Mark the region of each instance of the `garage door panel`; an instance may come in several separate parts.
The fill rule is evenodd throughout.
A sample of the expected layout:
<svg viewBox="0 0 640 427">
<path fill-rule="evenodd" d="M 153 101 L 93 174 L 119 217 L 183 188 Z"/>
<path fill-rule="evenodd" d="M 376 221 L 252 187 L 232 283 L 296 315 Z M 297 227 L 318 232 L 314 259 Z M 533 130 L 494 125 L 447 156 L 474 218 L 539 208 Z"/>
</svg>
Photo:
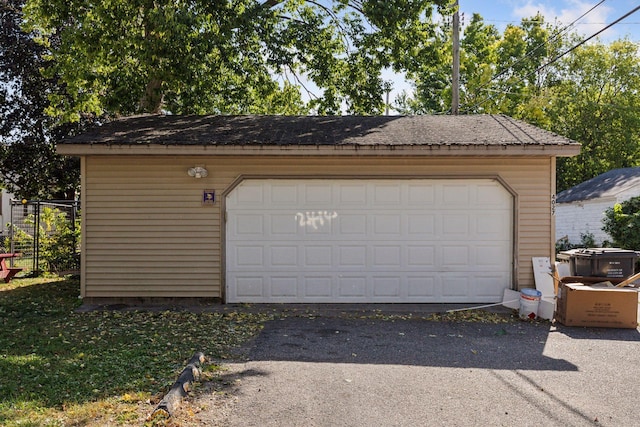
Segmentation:
<svg viewBox="0 0 640 427">
<path fill-rule="evenodd" d="M 504 294 L 496 291 L 495 283 L 502 283 L 509 278 L 504 274 L 479 273 L 475 275 L 475 279 L 474 293 L 479 297 L 490 298 L 496 298 L 500 301 Z"/>
<path fill-rule="evenodd" d="M 466 237 L 469 233 L 469 228 L 470 214 L 445 213 L 442 218 L 442 229 L 441 237 L 444 239 L 449 239 L 454 238 L 458 239 L 462 236 Z"/>
<path fill-rule="evenodd" d="M 365 184 L 337 184 L 338 199 L 340 203 L 340 206 L 352 206 L 354 205 L 361 206 L 366 204 L 368 192 Z"/>
<path fill-rule="evenodd" d="M 402 218 L 396 214 L 397 215 L 385 214 L 378 214 L 373 217 L 374 227 L 374 235 L 399 236 L 401 232 L 401 222 Z"/>
<path fill-rule="evenodd" d="M 330 275 L 312 275 L 306 274 L 301 280 L 303 287 L 303 293 L 305 297 L 318 299 L 319 298 L 324 298 L 330 301 L 333 297 L 333 277 Z"/>
<path fill-rule="evenodd" d="M 421 209 L 435 205 L 436 196 L 435 185 L 422 183 L 420 184 L 407 184 L 407 199 L 408 205 L 413 207 L 417 207 Z"/>
<path fill-rule="evenodd" d="M 402 248 L 399 244 L 395 246 L 373 246 L 373 258 L 372 262 L 369 267 L 374 268 L 378 267 L 383 268 L 393 267 L 398 268 L 402 267 L 401 258 Z"/>
<path fill-rule="evenodd" d="M 265 188 L 258 182 L 251 183 L 247 182 L 246 185 L 243 185 L 235 189 L 233 193 L 227 200 L 227 205 L 230 209 L 240 205 L 244 207 L 247 206 L 260 206 L 264 205 Z"/>
<path fill-rule="evenodd" d="M 344 297 L 352 299 L 363 299 L 367 296 L 366 291 L 367 279 L 367 275 L 352 275 L 344 274 L 337 277 L 337 286 L 338 284 L 337 293 L 338 297 Z"/>
<path fill-rule="evenodd" d="M 317 206 L 322 207 L 328 204 L 332 204 L 334 200 L 333 190 L 333 186 L 329 184 L 316 184 L 306 184 L 302 186 L 301 185 L 305 203 L 310 206 Z"/>
<path fill-rule="evenodd" d="M 342 236 L 354 235 L 359 236 L 365 236 L 367 232 L 367 216 L 360 214 L 342 214 L 338 216 L 338 228 Z"/>
<path fill-rule="evenodd" d="M 338 265 L 339 267 L 360 268 L 364 269 L 367 265 L 367 247 L 363 245 L 364 246 L 355 246 L 339 246 L 339 258 Z"/>
<path fill-rule="evenodd" d="M 306 211 L 302 212 L 296 212 L 295 215 L 299 229 L 303 230 L 305 234 L 316 235 L 330 235 L 334 234 L 333 224 L 338 215 L 336 211 Z"/>
<path fill-rule="evenodd" d="M 295 275 L 275 275 L 270 278 L 269 295 L 270 297 L 278 299 L 285 298 L 298 299 L 299 292 L 298 287 L 299 280 L 297 274 Z"/>
<path fill-rule="evenodd" d="M 235 278 L 234 282 L 235 296 L 239 299 L 260 297 L 261 298 L 265 296 L 264 292 L 265 290 L 264 282 L 264 277 L 260 276 L 243 276 Z"/>
<path fill-rule="evenodd" d="M 382 276 L 374 276 L 372 279 L 372 296 L 379 299 L 381 298 L 385 300 L 389 298 L 396 299 L 401 297 L 401 281 L 400 277 L 394 276 L 390 276 L 386 277 Z"/>
<path fill-rule="evenodd" d="M 270 249 L 271 259 L 270 266 L 277 267 L 281 268 L 286 267 L 298 268 L 298 255 L 300 251 L 298 246 L 290 245 L 272 245 Z"/>
<path fill-rule="evenodd" d="M 402 188 L 396 185 L 390 184 L 373 184 L 373 207 L 397 206 L 397 204 L 401 202 L 402 196 Z"/>
<path fill-rule="evenodd" d="M 300 205 L 300 201 L 298 195 L 298 186 L 293 183 L 289 184 L 285 184 L 276 186 L 272 186 L 269 194 L 271 203 L 272 205 L 281 206 L 291 206 L 295 207 Z"/>
<path fill-rule="evenodd" d="M 321 267 L 325 267 L 328 269 L 332 268 L 334 264 L 333 259 L 333 246 L 307 246 L 302 249 L 304 252 L 304 258 L 305 262 L 303 267 L 314 267 L 316 268 Z"/>
<path fill-rule="evenodd" d="M 493 206 L 501 206 L 509 202 L 510 195 L 501 188 L 494 185 L 480 184 L 475 186 L 476 203 L 479 207 L 490 208 Z"/>
<path fill-rule="evenodd" d="M 419 235 L 420 238 L 427 239 L 435 237 L 436 233 L 436 220 L 435 216 L 431 214 L 424 213 L 416 214 L 407 214 L 408 229 L 408 233 L 414 236 Z"/>
<path fill-rule="evenodd" d="M 471 201 L 470 197 L 473 193 L 469 185 L 465 183 L 454 184 L 443 184 L 441 188 L 440 187 L 442 202 L 448 206 L 453 207 L 453 206 L 468 207 Z"/>
<path fill-rule="evenodd" d="M 264 224 L 264 216 L 260 214 L 238 214 L 234 219 L 236 220 L 231 224 L 234 230 L 236 235 L 241 236 L 245 235 L 254 236 L 259 236 L 263 235 L 265 231 Z"/>
<path fill-rule="evenodd" d="M 232 263 L 239 268 L 254 267 L 262 268 L 265 264 L 264 254 L 264 250 L 262 246 L 250 245 L 239 245 L 235 247 L 234 255 L 231 259 Z"/>
<path fill-rule="evenodd" d="M 414 267 L 419 269 L 423 269 L 427 267 L 434 267 L 436 264 L 436 248 L 432 245 L 412 245 L 406 247 L 407 254 L 406 259 L 406 267 L 410 268 Z"/>
<path fill-rule="evenodd" d="M 510 255 L 508 248 L 498 244 L 494 245 L 480 245 L 475 248 L 475 264 L 477 268 L 490 269 L 500 269 L 504 263 L 504 259 L 508 259 Z"/>
<path fill-rule="evenodd" d="M 270 225 L 271 236 L 276 237 L 280 236 L 286 239 L 290 238 L 298 233 L 299 221 L 296 220 L 296 213 L 286 212 L 288 213 L 273 213 L 268 216 Z"/>
<path fill-rule="evenodd" d="M 491 211 L 486 213 L 481 211 L 476 213 L 476 214 L 472 219 L 474 223 L 474 231 L 478 236 L 482 236 L 483 239 L 498 240 L 503 241 L 509 238 L 509 229 L 504 226 L 504 224 L 511 220 L 506 213 L 502 212 Z"/>
<path fill-rule="evenodd" d="M 442 255 L 440 265 L 447 269 L 458 268 L 462 268 L 466 270 L 470 269 L 470 260 L 469 252 L 470 248 L 468 246 L 458 245 L 441 245 L 441 251 Z"/>
<path fill-rule="evenodd" d="M 231 302 L 494 302 L 500 300 L 503 290 L 510 285 L 512 252 L 512 197 L 503 187 L 490 180 L 377 180 L 351 181 L 342 180 L 247 180 L 227 196 L 226 268 L 227 300 Z"/>
<path fill-rule="evenodd" d="M 436 284 L 436 278 L 425 275 L 416 276 L 408 275 L 406 279 L 407 287 L 407 297 L 414 300 L 419 299 L 428 302 L 436 302 L 435 294 Z"/>
<path fill-rule="evenodd" d="M 450 302 L 457 302 L 458 300 L 462 300 L 468 297 L 470 281 L 469 275 L 464 275 L 448 273 L 442 273 L 440 280 L 441 284 L 441 295 L 444 297 L 449 297 Z"/>
</svg>

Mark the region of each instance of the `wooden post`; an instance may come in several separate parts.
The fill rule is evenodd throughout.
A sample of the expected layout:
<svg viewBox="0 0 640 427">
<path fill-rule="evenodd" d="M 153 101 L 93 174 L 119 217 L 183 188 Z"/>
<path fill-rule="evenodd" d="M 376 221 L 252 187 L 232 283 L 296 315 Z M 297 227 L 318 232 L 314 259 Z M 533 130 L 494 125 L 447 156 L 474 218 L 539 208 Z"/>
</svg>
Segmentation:
<svg viewBox="0 0 640 427">
<path fill-rule="evenodd" d="M 453 17 L 452 40 L 453 44 L 452 51 L 453 55 L 452 76 L 452 104 L 451 111 L 452 115 L 458 115 L 459 111 L 459 92 L 460 70 L 460 57 L 459 34 L 459 8 L 458 1 L 456 0 L 454 6 L 456 9 Z"/>
</svg>

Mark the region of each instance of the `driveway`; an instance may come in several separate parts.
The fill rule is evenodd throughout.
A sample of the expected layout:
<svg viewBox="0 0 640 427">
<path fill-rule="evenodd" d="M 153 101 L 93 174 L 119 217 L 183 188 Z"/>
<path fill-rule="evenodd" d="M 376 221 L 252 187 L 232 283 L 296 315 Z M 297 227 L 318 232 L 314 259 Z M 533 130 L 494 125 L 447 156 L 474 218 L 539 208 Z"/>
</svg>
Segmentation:
<svg viewBox="0 0 640 427">
<path fill-rule="evenodd" d="M 205 385 L 205 390 L 191 404 L 200 410 L 192 421 L 207 425 L 234 426 L 530 426 L 635 426 L 640 418 L 640 334 L 638 330 L 573 328 L 517 321 L 507 324 L 440 322 L 421 320 L 380 320 L 332 317 L 290 317 L 267 323 L 261 334 L 242 351 L 246 360 L 227 363 L 219 380 Z"/>
</svg>

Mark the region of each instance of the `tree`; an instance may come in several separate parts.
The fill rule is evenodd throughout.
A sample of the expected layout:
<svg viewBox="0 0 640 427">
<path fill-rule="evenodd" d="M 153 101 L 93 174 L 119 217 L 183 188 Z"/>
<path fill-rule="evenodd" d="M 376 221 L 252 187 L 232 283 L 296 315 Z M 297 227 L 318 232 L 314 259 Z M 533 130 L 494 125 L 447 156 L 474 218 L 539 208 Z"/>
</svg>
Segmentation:
<svg viewBox="0 0 640 427">
<path fill-rule="evenodd" d="M 434 62 L 430 61 L 417 63 L 406 75 L 411 80 L 414 91 L 413 97 L 409 96 L 406 92 L 401 94 L 396 100 L 396 109 L 403 114 L 430 114 L 447 112 L 451 107 L 451 90 L 452 56 L 451 27 L 449 24 L 444 24 L 431 34 L 432 56 L 437 60 Z"/>
<path fill-rule="evenodd" d="M 500 35 L 494 25 L 486 25 L 481 15 L 474 12 L 461 40 L 461 95 L 460 104 L 467 110 L 476 108 L 481 112 L 485 112 L 488 108 L 484 103 L 493 86 L 492 78 L 497 72 L 496 46 Z"/>
<path fill-rule="evenodd" d="M 577 157 L 558 159 L 558 190 L 565 189 L 612 169 L 637 165 L 640 160 L 640 94 L 640 48 L 634 42 L 624 39 L 613 42 L 608 45 L 597 43 L 576 49 L 572 55 L 563 61 L 564 72 L 572 78 L 565 79 L 557 86 L 552 106 L 549 110 L 552 126 L 552 130 L 582 143 L 581 153 Z"/>
<path fill-rule="evenodd" d="M 1 0 L 0 5 L 0 176 L 7 189 L 21 198 L 52 198 L 56 199 L 73 198 L 79 183 L 78 159 L 59 156 L 55 153 L 55 143 L 62 138 L 80 131 L 88 123 L 62 124 L 44 113 L 49 106 L 48 95 L 53 93 L 64 94 L 63 88 L 56 85 L 56 79 L 43 77 L 40 73 L 40 68 L 46 66 L 45 49 L 34 41 L 33 35 L 21 30 L 23 0 Z"/>
<path fill-rule="evenodd" d="M 554 28 L 545 24 L 544 19 L 540 14 L 528 19 L 523 19 L 520 26 L 508 25 L 501 36 L 493 25 L 486 25 L 480 14 L 474 14 L 461 39 L 460 76 L 460 100 L 461 110 L 465 113 L 504 113 L 516 117 L 522 114 L 521 107 L 531 96 L 539 93 L 544 83 L 544 74 L 536 72 L 556 46 L 549 42 Z M 412 79 L 415 91 L 414 98 L 405 97 L 400 101 L 407 113 L 430 113 L 447 111 L 450 105 L 452 50 L 451 29 L 446 23 L 438 34 L 433 45 L 437 48 L 439 62 L 435 64 L 425 64 L 418 72 L 408 75 Z"/>
<path fill-rule="evenodd" d="M 27 28 L 39 34 L 41 45 L 50 50 L 53 61 L 47 68 L 48 76 L 58 75 L 69 96 L 51 95 L 50 113 L 67 121 L 75 121 L 84 115 L 100 115 L 106 112 L 124 115 L 165 110 L 176 114 L 195 113 L 306 113 L 297 88 L 303 75 L 324 92 L 311 100 L 310 107 L 321 114 L 340 113 L 344 104 L 349 113 L 376 114 L 384 109 L 381 70 L 386 68 L 407 69 L 434 59 L 429 36 L 435 26 L 430 19 L 434 5 L 442 9 L 448 5 L 449 0 L 378 0 L 321 2 L 296 0 L 267 0 L 262 3 L 254 0 L 217 1 L 205 0 L 99 0 L 89 4 L 82 0 L 28 0 L 25 10 Z M 50 41 L 55 38 L 61 41 L 56 45 Z"/>
<path fill-rule="evenodd" d="M 605 211 L 605 217 L 603 221 L 603 230 L 613 238 L 614 245 L 621 248 L 632 249 L 640 249 L 640 197 L 634 197 L 619 204 L 615 204 L 613 208 L 610 208 Z"/>
<path fill-rule="evenodd" d="M 491 26 L 485 25 L 480 15 L 474 15 L 461 40 L 461 110 L 465 113 L 503 113 L 560 134 L 582 143 L 582 152 L 574 158 L 559 158 L 557 164 L 557 190 L 561 191 L 611 169 L 638 165 L 640 161 L 640 84 L 640 46 L 626 39 L 619 40 L 606 45 L 600 42 L 580 46 L 566 55 L 561 55 L 582 40 L 576 35 L 552 25 L 545 24 L 541 15 L 525 20 L 519 26 L 509 25 L 501 35 Z M 450 56 L 442 54 L 443 64 L 423 68 L 421 73 L 410 75 L 414 80 L 415 95 L 412 99 L 405 95 L 400 101 L 405 113 L 422 113 L 445 111 L 449 101 L 450 80 L 448 67 Z M 450 41 L 443 37 L 441 44 L 443 53 Z"/>
</svg>

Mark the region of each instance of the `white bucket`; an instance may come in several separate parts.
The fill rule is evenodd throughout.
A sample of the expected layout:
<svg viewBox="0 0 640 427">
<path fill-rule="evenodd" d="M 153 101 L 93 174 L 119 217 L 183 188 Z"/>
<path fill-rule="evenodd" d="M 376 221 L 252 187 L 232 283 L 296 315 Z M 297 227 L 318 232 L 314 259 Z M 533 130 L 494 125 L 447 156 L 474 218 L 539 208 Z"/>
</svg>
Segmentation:
<svg viewBox="0 0 640 427">
<path fill-rule="evenodd" d="M 533 289 L 526 288 L 521 290 L 520 295 L 520 301 L 519 314 L 520 318 L 525 319 L 536 319 L 541 298 L 542 294 L 540 291 Z"/>
</svg>

